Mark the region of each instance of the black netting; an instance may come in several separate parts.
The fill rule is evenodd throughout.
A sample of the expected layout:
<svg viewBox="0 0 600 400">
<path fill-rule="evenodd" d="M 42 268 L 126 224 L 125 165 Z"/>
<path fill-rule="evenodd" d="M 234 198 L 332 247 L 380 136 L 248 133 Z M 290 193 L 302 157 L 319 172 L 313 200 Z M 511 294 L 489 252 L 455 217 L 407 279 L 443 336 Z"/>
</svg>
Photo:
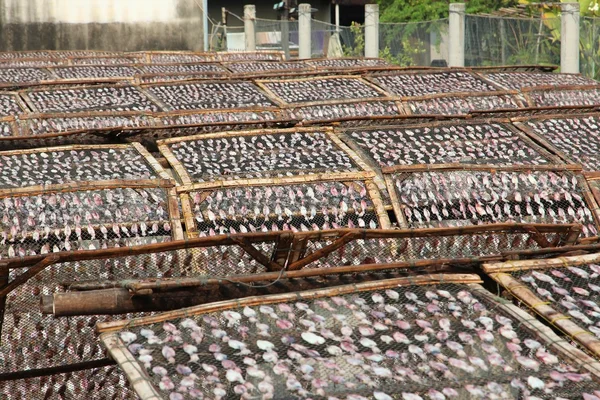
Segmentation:
<svg viewBox="0 0 600 400">
<path fill-rule="evenodd" d="M 257 110 L 233 110 L 224 112 L 216 110 L 211 112 L 178 114 L 170 114 L 159 117 L 161 124 L 166 126 L 175 125 L 190 125 L 199 124 L 226 123 L 263 122 L 272 121 L 282 119 L 281 114 L 275 111 Z"/>
<path fill-rule="evenodd" d="M 536 134 L 545 139 L 577 164 L 581 164 L 586 171 L 600 171 L 600 160 L 598 155 L 600 152 L 600 141 L 598 129 L 600 125 L 600 119 L 594 115 L 588 116 L 558 117 L 555 118 L 525 121 L 524 124 Z"/>
<path fill-rule="evenodd" d="M 73 131 L 94 130 L 140 128 L 148 127 L 153 125 L 153 121 L 151 117 L 145 115 L 133 114 L 128 115 L 110 115 L 84 116 L 74 115 L 70 116 L 66 115 L 61 117 L 53 116 L 26 119 L 21 122 L 21 126 L 22 131 L 25 136 L 34 135 L 41 135 Z"/>
<path fill-rule="evenodd" d="M 141 65 L 137 68 L 143 72 L 152 74 L 161 73 L 167 74 L 172 73 L 200 73 L 204 72 L 219 73 L 227 73 L 226 69 L 220 65 L 215 63 L 196 63 L 192 64 L 161 64 Z"/>
<path fill-rule="evenodd" d="M 27 83 L 37 83 L 41 81 L 52 80 L 53 76 L 45 69 L 41 68 L 0 68 L 0 84 Z"/>
<path fill-rule="evenodd" d="M 394 95 L 405 97 L 416 97 L 431 94 L 441 93 L 484 92 L 496 91 L 497 88 L 471 73 L 463 71 L 449 71 L 447 72 L 419 73 L 381 74 L 372 76 L 372 80 Z"/>
<path fill-rule="evenodd" d="M 124 78 L 132 78 L 140 72 L 140 70 L 133 66 L 122 66 L 100 65 L 96 65 L 92 66 L 80 66 L 58 67 L 52 69 L 52 72 L 57 75 L 61 79 L 82 79 L 105 78 L 111 78 L 115 77 Z"/>
<path fill-rule="evenodd" d="M 567 261 L 565 265 L 551 269 L 535 270 L 523 270 L 511 272 L 512 276 L 539 296 L 544 301 L 548 301 L 552 307 L 570 318 L 578 325 L 600 338 L 600 266 L 594 263 L 583 264 L 573 263 L 571 267 Z"/>
<path fill-rule="evenodd" d="M 513 90 L 517 90 L 528 87 L 547 86 L 552 85 L 556 86 L 577 85 L 592 85 L 597 83 L 594 80 L 575 74 L 546 73 L 542 72 L 513 72 L 496 72 L 486 73 L 485 77 L 507 89 Z"/>
<path fill-rule="evenodd" d="M 31 102 L 39 112 L 48 113 L 52 112 L 61 113 L 70 112 L 93 111 L 161 111 L 159 107 L 155 104 L 134 86 L 106 86 L 102 87 L 90 87 L 65 89 L 39 90 L 27 92 Z"/>
<path fill-rule="evenodd" d="M 24 112 L 18 101 L 18 95 L 11 93 L 0 93 L 0 117 L 8 116 L 17 115 L 23 114 Z"/>
<path fill-rule="evenodd" d="M 504 165 L 524 164 L 541 165 L 550 163 L 532 144 L 527 142 L 508 125 L 503 123 L 480 123 L 427 124 L 411 126 L 353 130 L 346 131 L 346 137 L 357 144 L 369 158 L 381 167 L 399 165 L 462 163 L 475 164 Z"/>
<path fill-rule="evenodd" d="M 546 106 L 567 106 L 590 105 L 600 105 L 600 89 L 585 89 L 581 88 L 563 89 L 558 89 L 533 91 L 527 93 L 532 100 L 534 105 L 539 107 Z"/>
<path fill-rule="evenodd" d="M 264 81 L 263 85 L 286 103 L 291 104 L 337 100 L 346 100 L 383 97 L 383 95 L 372 87 L 367 84 L 359 78 L 339 77 L 325 77 L 321 78 L 311 78 L 303 80 L 294 80 Z"/>
<path fill-rule="evenodd" d="M 169 216 L 168 193 L 164 188 L 113 188 L 95 190 L 63 192 L 54 193 L 50 191 L 37 195 L 27 195 L 8 197 L 4 196 L 0 202 L 0 214 L 3 218 L 0 222 L 0 258 L 11 258 L 62 251 L 127 246 L 170 240 L 172 233 L 172 224 Z"/>
<path fill-rule="evenodd" d="M 170 149 L 192 179 L 198 182 L 221 179 L 232 180 L 242 178 L 249 178 L 302 175 L 323 172 L 347 172 L 361 170 L 350 158 L 350 157 L 335 144 L 326 133 L 319 132 L 283 132 L 266 135 L 257 133 L 251 136 L 237 136 L 191 140 L 184 140 L 170 144 Z"/>
<path fill-rule="evenodd" d="M 146 89 L 172 110 L 205 109 L 217 109 L 247 107 L 270 107 L 274 105 L 252 82 L 198 82 L 173 85 L 158 85 L 148 86 Z"/>
<path fill-rule="evenodd" d="M 460 171 L 452 171 L 400 173 L 393 175 L 393 182 L 400 204 L 402 215 L 397 217 L 405 219 L 409 227 L 440 227 L 473 225 L 504 222 L 541 223 L 581 223 L 583 227 L 583 235 L 587 237 L 597 235 L 597 227 L 591 211 L 585 199 L 583 190 L 574 174 L 568 172 L 542 171 L 513 172 L 509 171 Z"/>
<path fill-rule="evenodd" d="M 133 64 L 138 63 L 142 61 L 141 57 L 129 56 L 118 56 L 114 56 L 106 57 L 88 57 L 70 58 L 70 63 L 74 65 L 112 65 L 129 64 Z"/>
<path fill-rule="evenodd" d="M 396 102 L 390 101 L 369 101 L 367 102 L 358 102 L 348 103 L 328 104 L 298 107 L 290 109 L 289 113 L 292 118 L 300 120 L 304 122 L 315 121 L 331 122 L 332 120 L 360 117 L 367 118 L 377 116 L 395 117 L 404 114 L 400 110 Z"/>
<path fill-rule="evenodd" d="M 51 399 L 78 400 L 84 398 L 90 400 L 103 400 L 107 399 L 118 400 L 134 400 L 139 398 L 130 387 L 123 373 L 115 366 L 98 369 L 91 369 L 69 373 L 52 375 L 36 378 L 22 379 L 4 382 L 0 387 L 0 397 L 7 399 L 15 398 L 24 399 L 38 398 L 43 399 Z"/>
<path fill-rule="evenodd" d="M 308 71 L 312 70 L 308 62 L 302 61 L 291 61 L 287 62 L 275 61 L 264 61 L 260 62 L 243 62 L 227 63 L 226 67 L 234 73 L 248 73 L 267 72 Z"/>
<path fill-rule="evenodd" d="M 214 55 L 209 53 L 205 54 L 198 54 L 181 52 L 167 53 L 169 52 L 162 53 L 149 53 L 149 59 L 151 63 L 160 64 L 165 64 L 170 63 L 174 64 L 183 63 L 200 63 L 208 61 L 214 61 Z"/>
<path fill-rule="evenodd" d="M 131 180 L 140 179 L 153 179 L 158 178 L 157 174 L 142 154 L 133 147 L 99 148 L 57 148 L 14 153 L 0 153 L 0 189 L 8 188 L 60 184 L 74 182 L 119 179 Z"/>
<path fill-rule="evenodd" d="M 450 96 L 419 100 L 417 99 L 404 102 L 412 114 L 447 115 L 463 115 L 475 111 L 485 111 L 511 109 L 517 110 L 522 107 L 522 102 L 520 96 L 509 94 L 503 94 L 499 95 L 471 96 Z"/>
<path fill-rule="evenodd" d="M 196 227 L 201 234 L 211 236 L 217 234 L 288 230 L 297 231 L 313 231 L 343 228 L 369 228 L 373 229 L 381 227 L 374 205 L 363 182 L 322 182 L 290 185 L 239 187 L 203 192 L 190 192 Z"/>
<path fill-rule="evenodd" d="M 318 68 L 323 69 L 338 69 L 351 68 L 374 67 L 383 67 L 392 65 L 383 59 L 377 58 L 327 58 L 323 59 L 311 60 L 307 63 Z"/>
<path fill-rule="evenodd" d="M 433 286 L 413 286 L 355 294 L 244 307 L 131 328 L 121 332 L 119 336 L 138 363 L 137 368 L 146 372 L 152 384 L 166 399 L 248 397 L 273 398 L 284 392 L 287 398 L 419 399 L 428 398 L 517 398 L 532 396 L 545 399 L 562 398 L 576 399 L 584 392 L 592 393 L 599 386 L 592 376 L 556 354 L 538 335 L 467 286 L 458 284 L 442 284 Z"/>
</svg>

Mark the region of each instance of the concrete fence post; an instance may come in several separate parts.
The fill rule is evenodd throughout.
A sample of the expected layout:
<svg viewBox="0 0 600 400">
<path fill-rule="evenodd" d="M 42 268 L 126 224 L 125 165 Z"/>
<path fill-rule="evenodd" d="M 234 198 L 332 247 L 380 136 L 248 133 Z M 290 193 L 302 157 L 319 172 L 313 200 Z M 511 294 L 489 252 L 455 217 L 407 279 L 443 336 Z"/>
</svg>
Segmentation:
<svg viewBox="0 0 600 400">
<path fill-rule="evenodd" d="M 580 73 L 579 45 L 580 25 L 580 7 L 578 2 L 571 2 L 567 3 L 561 3 L 561 73 Z"/>
<path fill-rule="evenodd" d="M 465 10 L 466 8 L 464 3 L 451 3 L 449 6 L 449 61 L 448 63 L 450 67 L 464 67 L 465 63 Z"/>
<path fill-rule="evenodd" d="M 311 5 L 304 3 L 298 5 L 298 15 L 299 37 L 299 59 L 307 59 L 311 58 L 312 53 L 311 42 L 311 38 L 312 34 L 311 29 Z"/>
<path fill-rule="evenodd" d="M 256 15 L 256 9 L 255 5 L 244 5 L 244 22 L 245 44 L 245 51 L 256 51 L 256 37 L 255 33 Z"/>
<path fill-rule="evenodd" d="M 379 4 L 366 4 L 365 7 L 365 57 L 379 57 Z"/>
</svg>

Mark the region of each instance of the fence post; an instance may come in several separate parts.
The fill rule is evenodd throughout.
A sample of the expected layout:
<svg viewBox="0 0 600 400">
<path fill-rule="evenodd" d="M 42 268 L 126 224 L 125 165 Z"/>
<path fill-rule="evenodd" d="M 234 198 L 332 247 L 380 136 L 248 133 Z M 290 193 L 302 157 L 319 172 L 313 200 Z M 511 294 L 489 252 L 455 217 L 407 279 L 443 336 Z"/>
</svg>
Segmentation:
<svg viewBox="0 0 600 400">
<path fill-rule="evenodd" d="M 579 41 L 580 7 L 578 2 L 572 2 L 568 3 L 561 3 L 561 73 L 580 73 L 579 46 Z"/>
<path fill-rule="evenodd" d="M 311 4 L 302 3 L 304 4 L 299 4 L 298 9 L 299 38 L 299 59 L 307 59 L 311 58 L 312 51 L 311 42 L 311 38 L 312 34 L 311 29 Z"/>
<path fill-rule="evenodd" d="M 379 57 L 379 4 L 366 4 L 365 7 L 365 57 Z"/>
<path fill-rule="evenodd" d="M 244 22 L 245 44 L 245 51 L 256 51 L 256 37 L 255 33 L 256 13 L 256 9 L 255 5 L 244 5 Z"/>
<path fill-rule="evenodd" d="M 465 3 L 450 3 L 449 8 L 449 67 L 464 67 L 465 61 L 465 48 L 464 44 L 465 38 Z"/>
</svg>

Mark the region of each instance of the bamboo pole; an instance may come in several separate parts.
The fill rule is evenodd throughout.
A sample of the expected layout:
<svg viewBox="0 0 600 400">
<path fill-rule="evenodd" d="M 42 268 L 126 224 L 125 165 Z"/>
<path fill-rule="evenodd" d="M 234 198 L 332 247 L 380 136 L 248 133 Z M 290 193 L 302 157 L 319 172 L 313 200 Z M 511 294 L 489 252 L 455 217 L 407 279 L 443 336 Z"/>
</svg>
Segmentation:
<svg viewBox="0 0 600 400">
<path fill-rule="evenodd" d="M 134 141 L 131 145 L 133 147 L 143 156 L 146 161 L 154 170 L 161 179 L 168 180 L 172 180 L 172 178 L 164 169 L 154 156 L 151 155 L 148 151 L 142 144 Z"/>
<path fill-rule="evenodd" d="M 445 283 L 481 283 L 479 276 L 470 274 L 433 274 L 420 276 L 406 277 L 340 286 L 331 288 L 281 294 L 267 296 L 251 297 L 237 300 L 217 302 L 164 313 L 154 316 L 138 318 L 131 320 L 114 321 L 97 324 L 96 331 L 100 333 L 114 332 L 127 327 L 132 327 L 167 321 L 174 319 L 214 312 L 218 312 L 246 306 L 253 306 L 261 304 L 274 304 L 284 302 L 313 299 L 327 296 L 328 297 L 374 290 L 382 290 L 401 286 L 422 285 L 431 285 Z"/>
<path fill-rule="evenodd" d="M 160 152 L 163 156 L 169 163 L 176 174 L 176 176 L 183 185 L 192 185 L 192 179 L 183 165 L 176 157 L 169 147 L 165 144 L 158 143 L 158 148 Z"/>
<path fill-rule="evenodd" d="M 2 344 L 2 337 L 3 339 L 2 333 L 3 325 L 5 317 L 6 304 L 7 296 L 0 296 L 0 347 Z M 4 290 L 9 283 L 10 269 L 4 266 L 0 266 L 0 290 Z"/>
<path fill-rule="evenodd" d="M 518 299 L 547 321 L 552 325 L 563 332 L 570 338 L 578 342 L 596 356 L 600 356 L 600 342 L 595 335 L 583 329 L 573 322 L 570 317 L 563 315 L 538 297 L 526 286 L 514 279 L 511 275 L 504 273 L 495 273 L 490 275 L 492 278 Z"/>
<path fill-rule="evenodd" d="M 96 360 L 88 361 L 77 363 L 44 368 L 36 369 L 30 369 L 14 372 L 4 373 L 0 373 L 0 382 L 5 382 L 17 380 L 22 380 L 35 378 L 52 376 L 62 374 L 101 368 L 117 364 L 116 362 L 108 358 L 104 358 Z"/>
<path fill-rule="evenodd" d="M 360 237 L 360 235 L 356 233 L 350 232 L 345 234 L 332 243 L 328 245 L 321 249 L 314 252 L 309 255 L 298 260 L 289 265 L 288 270 L 293 271 L 298 270 L 311 263 L 330 254 L 341 247 L 354 240 Z"/>
<path fill-rule="evenodd" d="M 163 398 L 156 390 L 152 384 L 150 379 L 143 367 L 137 361 L 133 355 L 128 350 L 117 334 L 107 334 L 100 337 L 101 342 L 107 350 L 112 359 L 116 361 L 124 372 L 134 390 L 139 396 L 141 400 L 162 400 Z"/>
<path fill-rule="evenodd" d="M 261 252 L 254 247 L 249 241 L 242 238 L 233 238 L 234 243 L 241 247 L 251 258 L 267 268 L 268 271 L 278 271 L 284 267 L 272 261 L 266 256 Z"/>
<path fill-rule="evenodd" d="M 387 166 L 382 168 L 383 174 L 392 174 L 398 172 L 406 173 L 407 172 L 452 171 L 487 171 L 491 172 L 498 171 L 514 172 L 533 171 L 545 171 L 568 172 L 581 172 L 582 168 L 581 165 L 576 164 L 554 165 L 530 165 L 508 166 L 491 166 L 476 164 L 466 164 L 451 163 L 447 164 L 428 164 L 406 165 Z"/>
<path fill-rule="evenodd" d="M 386 175 L 384 176 L 388 193 L 390 197 L 394 213 L 395 213 L 398 224 L 401 229 L 409 229 L 410 227 L 409 221 L 407 221 L 396 190 L 395 184 L 391 175 Z"/>
<path fill-rule="evenodd" d="M 367 180 L 369 181 L 365 181 L 365 186 L 367 190 L 368 196 L 371 200 L 374 206 L 377 215 L 379 220 L 379 225 L 381 229 L 391 229 L 391 223 L 388 216 L 387 212 L 384 207 L 383 201 L 382 201 L 380 193 L 376 185 L 372 180 Z"/>
<path fill-rule="evenodd" d="M 535 259 L 529 260 L 509 261 L 500 263 L 484 264 L 482 265 L 483 271 L 489 274 L 496 273 L 506 273 L 518 271 L 537 269 L 550 269 L 559 268 L 567 266 L 577 266 L 600 262 L 600 253 L 598 254 L 592 254 L 569 257 L 560 257 L 548 259 Z M 586 246 L 574 246 L 564 249 L 568 251 L 577 250 L 586 248 Z M 600 248 L 600 245 L 587 246 L 589 249 L 594 250 Z"/>
<path fill-rule="evenodd" d="M 52 254 L 45 257 L 44 259 L 16 277 L 10 282 L 7 282 L 0 290 L 0 298 L 5 299 L 8 294 L 21 285 L 25 283 L 32 278 L 49 266 L 50 266 L 56 263 L 60 260 L 60 256 Z"/>
</svg>

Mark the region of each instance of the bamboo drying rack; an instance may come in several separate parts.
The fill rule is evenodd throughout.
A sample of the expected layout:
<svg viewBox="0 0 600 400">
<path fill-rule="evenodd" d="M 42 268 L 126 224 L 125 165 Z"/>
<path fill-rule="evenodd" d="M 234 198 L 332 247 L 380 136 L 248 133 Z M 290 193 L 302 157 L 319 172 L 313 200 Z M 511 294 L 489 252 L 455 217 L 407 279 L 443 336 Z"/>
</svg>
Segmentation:
<svg viewBox="0 0 600 400">
<path fill-rule="evenodd" d="M 183 165 L 175 156 L 169 147 L 173 144 L 188 141 L 221 138 L 269 135 L 269 134 L 322 133 L 341 151 L 347 154 L 355 163 L 359 171 L 350 173 L 343 173 L 329 172 L 317 174 L 322 179 L 326 176 L 334 176 L 341 180 L 346 180 L 370 178 L 371 175 L 366 176 L 360 173 L 363 171 L 371 172 L 363 161 L 358 162 L 354 159 L 360 160 L 357 156 L 352 156 L 353 151 L 348 148 L 333 132 L 332 128 L 300 128 L 282 129 L 262 129 L 243 131 L 234 131 L 206 134 L 161 140 L 157 142 L 159 150 L 168 161 L 171 166 L 176 173 L 183 186 L 189 186 L 195 183 L 190 176 Z M 222 187 L 226 179 L 215 179 L 208 182 L 198 183 L 194 184 L 194 189 Z M 262 178 L 250 179 L 244 180 L 246 185 L 252 182 L 263 182 Z M 286 183 L 288 178 L 272 178 L 272 182 Z M 310 169 L 300 176 L 315 175 L 310 173 Z"/>
<path fill-rule="evenodd" d="M 97 145 L 75 145 L 43 148 L 39 148 L 24 150 L 16 150 L 0 152 L 0 157 L 17 155 L 53 152 L 67 152 L 72 150 L 79 151 L 90 151 L 108 149 L 112 149 L 119 150 L 132 149 L 138 152 L 151 169 L 154 171 L 158 178 L 165 180 L 172 180 L 171 177 L 151 154 L 139 143 L 134 142 L 130 144 L 119 144 Z M 4 193 L 4 189 L 0 189 L 0 194 Z M 49 189 L 53 186 L 44 186 Z"/>
<path fill-rule="evenodd" d="M 180 195 L 183 213 L 185 222 L 187 237 L 192 238 L 198 237 L 195 220 L 192 210 L 194 208 L 191 193 L 201 191 L 201 198 L 205 198 L 213 191 L 204 189 L 196 190 L 192 184 L 191 186 L 178 187 L 177 191 Z M 386 211 L 383 204 L 379 191 L 372 180 L 366 179 L 361 181 L 364 185 L 367 191 L 367 196 L 374 206 L 370 210 L 376 214 L 379 222 L 380 229 L 390 229 L 391 225 Z M 223 186 L 219 187 L 244 188 L 255 186 L 265 186 L 294 185 L 292 178 L 284 183 L 277 182 L 273 183 L 273 178 L 270 179 L 264 179 L 260 182 L 253 180 L 248 182 L 245 180 L 229 181 L 225 182 Z M 334 176 L 328 176 L 323 179 L 314 180 L 318 177 L 308 176 L 313 179 L 307 180 L 303 177 L 298 183 L 308 183 L 341 182 L 347 186 L 353 183 L 354 180 L 348 180 L 342 181 Z M 261 214 L 258 216 L 250 215 L 244 216 L 238 215 L 230 217 L 236 221 L 245 217 L 252 218 L 268 217 Z"/>
<path fill-rule="evenodd" d="M 17 113 L 19 114 L 25 114 L 31 111 L 27 103 L 20 97 L 19 92 L 1 92 L 0 94 L 3 96 L 8 96 L 12 97 L 18 107 L 20 112 Z M 0 115 L 0 116 L 4 117 L 6 115 Z"/>
<path fill-rule="evenodd" d="M 521 91 L 522 94 L 526 99 L 529 104 L 533 106 L 538 106 L 531 96 L 532 93 L 537 92 L 550 92 L 573 91 L 579 91 L 583 92 L 588 91 L 594 91 L 592 90 L 600 91 L 600 85 L 568 85 L 558 86 L 551 85 L 547 86 L 541 86 L 526 88 L 522 88 Z M 600 102 L 594 106 L 600 106 Z"/>
<path fill-rule="evenodd" d="M 600 342 L 594 334 L 583 329 L 569 317 L 554 309 L 551 304 L 541 299 L 525 285 L 515 279 L 510 273 L 518 271 L 527 271 L 537 269 L 547 269 L 552 268 L 556 269 L 599 262 L 600 254 L 586 255 L 539 260 L 510 261 L 502 263 L 483 264 L 483 269 L 490 277 L 530 309 L 543 318 L 554 327 L 563 332 L 597 357 L 600 356 Z"/>
<path fill-rule="evenodd" d="M 257 51 L 246 51 L 224 52 L 220 52 L 214 53 L 219 61 L 225 62 L 228 61 L 239 61 L 243 60 L 252 61 L 286 61 L 285 57 L 285 53 L 282 51 L 278 51 L 261 50 Z M 248 57 L 244 57 L 247 55 Z"/>
<path fill-rule="evenodd" d="M 552 75 L 556 75 L 551 72 L 543 71 L 518 71 L 520 70 L 512 71 L 507 71 L 497 70 L 489 70 L 473 71 L 476 75 L 494 83 L 505 90 L 510 90 L 510 88 L 504 86 L 499 82 L 494 81 L 493 79 L 487 75 L 494 73 L 511 72 L 519 72 L 525 74 L 544 74 L 552 76 Z M 563 75 L 582 77 L 582 73 L 573 74 L 569 73 Z M 526 86 L 536 88 L 544 85 L 537 85 L 532 86 Z M 594 81 L 591 78 L 590 81 Z"/>
<path fill-rule="evenodd" d="M 336 75 L 334 76 L 318 76 L 290 79 L 265 79 L 255 80 L 256 85 L 260 87 L 268 96 L 274 102 L 283 108 L 303 106 L 303 107 L 328 104 L 374 101 L 391 101 L 398 100 L 398 98 L 390 94 L 379 86 L 358 76 L 352 75 Z M 360 83 L 376 91 L 381 96 L 375 97 L 369 97 L 357 99 L 344 99 L 322 100 L 294 103 L 288 103 L 266 86 L 268 84 L 278 82 L 301 82 L 319 80 L 328 80 L 330 79 L 349 79 Z"/>
<path fill-rule="evenodd" d="M 553 119 L 570 119 L 587 118 L 591 117 L 600 118 L 600 113 L 597 112 L 593 113 L 564 115 L 558 114 L 530 117 L 517 118 L 513 119 L 514 126 L 518 128 L 535 141 L 539 143 L 549 151 L 557 155 L 562 162 L 574 164 L 575 162 L 566 154 L 551 143 L 543 136 L 537 133 L 535 129 L 527 125 L 526 122 L 538 122 Z M 588 175 L 585 171 L 584 175 Z"/>
<path fill-rule="evenodd" d="M 171 179 L 166 180 L 164 179 L 140 179 L 135 181 L 119 180 L 93 181 L 73 182 L 56 185 L 43 186 L 43 185 L 20 188 L 11 188 L 3 189 L 0 193 L 0 198 L 28 197 L 53 193 L 59 193 L 117 189 L 144 189 L 159 188 L 165 191 L 168 219 L 171 225 L 172 240 L 181 240 L 184 238 L 182 228 L 176 189 L 174 183 Z M 98 227 L 93 226 L 94 230 Z"/>
<path fill-rule="evenodd" d="M 560 67 L 557 65 L 537 65 L 533 64 L 531 65 L 515 65 L 493 66 L 487 66 L 469 67 L 470 70 L 477 72 L 485 72 L 483 73 L 492 72 L 552 72 L 558 69 Z"/>
<path fill-rule="evenodd" d="M 479 97 L 484 97 L 497 98 L 503 96 L 510 97 L 517 107 L 514 109 L 507 108 L 509 109 L 496 108 L 488 110 L 479 110 L 479 112 L 486 112 L 490 111 L 499 112 L 504 112 L 512 110 L 517 111 L 526 105 L 523 96 L 517 91 L 497 91 L 495 92 L 475 92 L 471 93 L 467 92 L 432 94 L 416 97 L 401 97 L 401 100 L 404 105 L 406 115 L 420 115 L 413 112 L 410 107 L 410 104 L 414 102 L 421 102 L 438 99 L 443 100 L 462 99 L 466 99 L 466 100 Z M 468 110 L 469 114 L 478 110 Z M 454 114 L 446 114 L 450 116 Z"/>
<path fill-rule="evenodd" d="M 405 220 L 402 206 L 397 195 L 395 185 L 392 179 L 392 175 L 396 173 L 426 172 L 437 171 L 443 172 L 460 171 L 487 171 L 493 173 L 500 171 L 515 172 L 538 171 L 551 171 L 561 173 L 572 173 L 576 174 L 578 185 L 587 206 L 592 213 L 592 218 L 597 230 L 600 226 L 600 209 L 585 179 L 581 173 L 582 169 L 580 165 L 541 165 L 515 166 L 501 166 L 491 167 L 486 165 L 468 164 L 428 164 L 424 165 L 395 166 L 382 168 L 388 192 L 390 195 L 394 212 L 402 228 L 408 228 L 408 222 Z"/>
<path fill-rule="evenodd" d="M 146 97 L 149 102 L 156 107 L 158 111 L 162 110 L 161 104 L 156 102 L 152 97 L 147 95 L 141 86 L 129 84 L 123 85 L 82 85 L 77 87 L 76 90 L 95 90 L 103 88 L 110 88 L 129 87 L 134 89 L 139 92 L 142 96 Z M 51 114 L 40 111 L 28 94 L 35 92 L 50 92 L 62 90 L 66 90 L 60 88 L 47 90 L 49 89 L 37 88 L 39 89 L 33 89 L 23 90 L 18 93 L 20 97 L 28 107 L 30 109 L 35 113 L 42 114 Z M 80 113 L 88 111 L 84 109 L 82 110 L 74 110 L 73 113 Z M 105 110 L 105 112 L 110 112 L 113 110 Z M 150 109 L 147 113 L 153 112 Z"/>
<path fill-rule="evenodd" d="M 340 130 L 343 138 L 348 145 L 365 159 L 375 169 L 383 169 L 387 166 L 378 165 L 375 160 L 352 139 L 350 133 L 354 131 L 367 132 L 365 131 L 390 130 L 418 129 L 427 128 L 452 127 L 466 125 L 497 124 L 501 124 L 503 128 L 513 134 L 530 148 L 536 151 L 544 158 L 548 160 L 550 165 L 560 165 L 564 163 L 562 159 L 554 155 L 552 150 L 540 145 L 518 129 L 514 127 L 508 119 L 497 119 L 476 120 L 464 119 L 465 120 L 437 121 L 400 125 L 386 125 L 384 128 L 380 127 L 369 127 Z M 497 167 L 494 165 L 486 164 L 486 166 L 493 167 Z M 361 149 L 360 153 L 356 149 Z M 416 117 L 411 115 L 407 120 L 411 117 Z M 466 164 L 457 164 L 461 166 Z"/>
<path fill-rule="evenodd" d="M 263 74 L 278 73 L 283 72 L 287 74 L 305 72 L 317 72 L 315 67 L 311 66 L 310 63 L 305 60 L 293 60 L 288 61 L 236 61 L 222 62 L 221 65 L 228 70 L 231 74 L 235 74 L 235 76 L 255 76 L 259 77 Z M 269 64 L 280 65 L 282 68 L 276 68 L 263 70 L 257 69 L 246 71 L 239 71 L 232 67 L 241 64 Z"/>
</svg>

